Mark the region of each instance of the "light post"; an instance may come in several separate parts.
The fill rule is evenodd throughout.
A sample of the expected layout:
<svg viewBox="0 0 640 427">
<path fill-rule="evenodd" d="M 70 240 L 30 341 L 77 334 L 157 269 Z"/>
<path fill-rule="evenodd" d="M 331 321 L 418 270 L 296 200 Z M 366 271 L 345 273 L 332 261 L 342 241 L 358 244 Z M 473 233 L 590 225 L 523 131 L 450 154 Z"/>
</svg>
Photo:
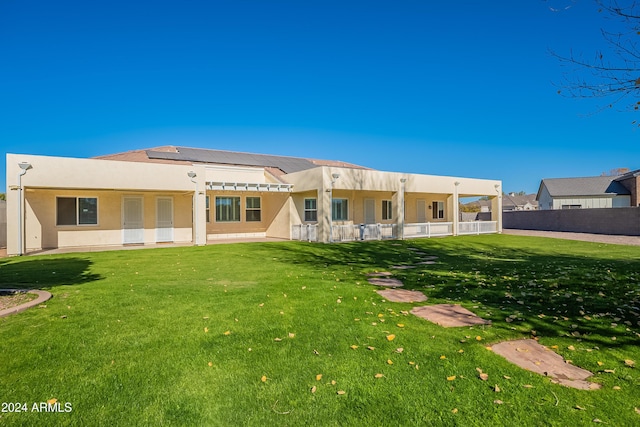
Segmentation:
<svg viewBox="0 0 640 427">
<path fill-rule="evenodd" d="M 24 194 L 21 181 L 22 181 L 22 176 L 26 174 L 28 170 L 32 168 L 31 164 L 27 162 L 22 162 L 18 164 L 21 169 L 18 174 L 18 255 L 20 256 L 24 254 L 24 248 L 23 237 L 24 233 L 23 226 L 23 208 Z"/>
<path fill-rule="evenodd" d="M 333 243 L 333 191 L 333 187 L 335 183 L 340 176 L 338 173 L 334 173 L 333 172 L 332 177 L 331 185 L 329 190 L 330 194 L 330 208 L 329 212 L 330 236 L 330 243 Z"/>
<path fill-rule="evenodd" d="M 195 179 L 197 175 L 194 171 L 189 171 L 187 174 L 190 179 L 195 185 L 194 200 L 193 198 L 194 214 L 193 218 L 194 224 L 194 245 L 197 245 L 199 240 L 198 239 L 199 235 L 198 231 L 199 227 L 199 223 L 198 221 L 199 217 L 198 212 L 198 185 Z"/>
</svg>

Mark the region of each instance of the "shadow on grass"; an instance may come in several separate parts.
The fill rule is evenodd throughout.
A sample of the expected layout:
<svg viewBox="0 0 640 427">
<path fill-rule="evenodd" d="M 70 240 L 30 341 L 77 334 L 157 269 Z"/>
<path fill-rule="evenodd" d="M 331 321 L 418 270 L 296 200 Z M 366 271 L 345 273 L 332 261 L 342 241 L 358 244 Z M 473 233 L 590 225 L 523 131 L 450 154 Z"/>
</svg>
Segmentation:
<svg viewBox="0 0 640 427">
<path fill-rule="evenodd" d="M 48 289 L 55 286 L 66 285 L 81 284 L 101 280 L 102 276 L 89 272 L 92 261 L 81 258 L 61 258 L 59 259 L 35 259 L 14 261 L 13 259 L 8 259 L 0 260 L 0 288 L 33 289 Z"/>
<path fill-rule="evenodd" d="M 303 244 L 294 247 L 274 246 L 280 257 L 294 263 L 314 263 L 323 268 L 336 268 L 353 267 L 355 279 L 361 279 L 364 271 L 383 270 L 392 271 L 405 285 L 406 289 L 420 290 L 428 296 L 430 303 L 461 303 L 491 321 L 495 327 L 507 330 L 533 331 L 540 336 L 573 337 L 597 345 L 618 346 L 640 344 L 640 252 L 637 248 L 625 249 L 610 247 L 603 249 L 595 245 L 574 242 L 549 245 L 543 240 L 522 242 L 512 239 L 488 242 L 481 239 L 452 238 L 395 242 L 359 242 L 329 245 Z M 426 255 L 438 256 L 434 265 L 416 265 Z M 415 265 L 413 269 L 393 270 L 393 265 Z"/>
</svg>

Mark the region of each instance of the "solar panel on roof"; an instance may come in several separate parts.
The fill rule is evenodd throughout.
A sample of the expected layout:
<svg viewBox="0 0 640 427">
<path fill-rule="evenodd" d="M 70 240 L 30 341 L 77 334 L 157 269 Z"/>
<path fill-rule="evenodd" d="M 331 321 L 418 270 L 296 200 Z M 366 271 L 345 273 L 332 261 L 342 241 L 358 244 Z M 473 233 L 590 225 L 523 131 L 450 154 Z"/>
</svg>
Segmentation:
<svg viewBox="0 0 640 427">
<path fill-rule="evenodd" d="M 275 167 L 280 169 L 287 173 L 291 173 L 317 167 L 318 166 L 306 159 L 300 158 L 270 155 L 234 152 L 218 150 L 202 149 L 198 149 L 183 147 L 177 147 L 178 153 L 157 152 L 149 150 L 146 153 L 149 158 L 171 160 L 179 160 L 197 162 L 266 167 Z"/>
</svg>

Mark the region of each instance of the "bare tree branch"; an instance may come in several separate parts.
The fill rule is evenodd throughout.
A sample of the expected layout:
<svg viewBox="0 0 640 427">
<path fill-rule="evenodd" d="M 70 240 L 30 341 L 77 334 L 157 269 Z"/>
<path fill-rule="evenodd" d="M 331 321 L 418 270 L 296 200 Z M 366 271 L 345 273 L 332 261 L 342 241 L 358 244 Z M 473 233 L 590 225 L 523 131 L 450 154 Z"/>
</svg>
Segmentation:
<svg viewBox="0 0 640 427">
<path fill-rule="evenodd" d="M 634 0 L 629 0 L 623 3 L 617 0 L 595 0 L 600 12 L 604 13 L 606 18 L 613 19 L 623 24 L 626 29 L 621 32 L 611 32 L 601 28 L 601 34 L 607 46 L 607 50 L 596 52 L 594 60 L 588 60 L 571 52 L 566 57 L 550 49 L 550 54 L 558 59 L 561 65 L 569 68 L 563 75 L 563 82 L 558 85 L 560 94 L 571 97 L 584 98 L 611 98 L 608 109 L 623 102 L 627 109 L 638 110 L 640 105 L 640 49 L 638 45 L 638 39 L 640 35 L 640 4 Z"/>
</svg>

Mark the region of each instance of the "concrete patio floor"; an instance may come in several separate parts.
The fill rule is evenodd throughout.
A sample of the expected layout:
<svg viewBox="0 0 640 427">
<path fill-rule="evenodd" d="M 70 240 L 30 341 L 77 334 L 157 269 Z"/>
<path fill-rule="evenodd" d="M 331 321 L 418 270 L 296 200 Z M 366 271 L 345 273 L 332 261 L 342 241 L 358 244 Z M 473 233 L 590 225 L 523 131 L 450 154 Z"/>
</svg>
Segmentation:
<svg viewBox="0 0 640 427">
<path fill-rule="evenodd" d="M 187 242 L 185 243 L 165 243 L 151 244 L 129 245 L 89 246 L 91 247 L 74 247 L 47 249 L 27 252 L 24 256 L 41 255 L 47 255 L 71 253 L 92 252 L 97 252 L 123 250 L 136 250 L 156 248 L 185 247 L 192 246 L 192 243 Z M 280 242 L 289 241 L 288 239 L 270 238 L 236 238 L 232 239 L 217 239 L 207 241 L 207 245 L 238 243 L 261 242 Z M 0 249 L 0 258 L 7 256 L 6 249 Z"/>
</svg>

